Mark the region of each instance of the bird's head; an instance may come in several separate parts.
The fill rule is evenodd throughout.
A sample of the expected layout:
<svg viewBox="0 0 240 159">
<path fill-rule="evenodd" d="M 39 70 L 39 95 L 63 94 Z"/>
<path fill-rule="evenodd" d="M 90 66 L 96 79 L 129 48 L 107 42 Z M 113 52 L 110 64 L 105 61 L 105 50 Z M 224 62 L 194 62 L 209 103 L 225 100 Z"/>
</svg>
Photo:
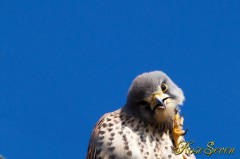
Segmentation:
<svg viewBox="0 0 240 159">
<path fill-rule="evenodd" d="M 127 101 L 125 106 L 129 113 L 147 122 L 156 123 L 154 124 L 159 124 L 172 121 L 174 117 L 175 112 L 178 106 L 182 104 L 184 100 L 184 96 L 182 90 L 164 73 L 160 71 L 154 71 L 152 72 L 144 73 L 136 77 L 133 82 L 128 92 Z"/>
</svg>

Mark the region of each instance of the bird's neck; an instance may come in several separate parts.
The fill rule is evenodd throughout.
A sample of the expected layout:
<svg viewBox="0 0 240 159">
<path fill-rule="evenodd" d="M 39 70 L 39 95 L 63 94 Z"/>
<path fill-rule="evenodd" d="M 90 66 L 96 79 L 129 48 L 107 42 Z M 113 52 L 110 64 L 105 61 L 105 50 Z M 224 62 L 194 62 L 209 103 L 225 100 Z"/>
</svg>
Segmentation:
<svg viewBox="0 0 240 159">
<path fill-rule="evenodd" d="M 173 128 L 173 117 L 168 117 L 166 120 L 162 121 L 158 121 L 154 118 L 150 118 L 144 117 L 139 113 L 133 113 L 133 111 L 126 106 L 124 106 L 121 110 L 121 111 L 128 119 L 133 118 L 139 122 L 136 123 L 140 123 L 143 124 L 144 127 L 149 127 L 153 129 L 151 130 L 156 130 L 156 131 L 164 133 L 165 132 L 172 132 Z"/>
</svg>

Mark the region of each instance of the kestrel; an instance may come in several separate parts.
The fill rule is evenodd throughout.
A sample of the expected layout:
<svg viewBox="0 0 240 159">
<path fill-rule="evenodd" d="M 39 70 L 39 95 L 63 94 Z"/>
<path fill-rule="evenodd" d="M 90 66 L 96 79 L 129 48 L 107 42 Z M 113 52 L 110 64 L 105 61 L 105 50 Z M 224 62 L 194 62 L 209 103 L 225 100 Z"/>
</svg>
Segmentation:
<svg viewBox="0 0 240 159">
<path fill-rule="evenodd" d="M 195 158 L 194 155 L 188 156 L 184 154 L 177 155 L 173 152 L 173 148 L 175 145 L 174 133 L 183 131 L 179 130 L 175 131 L 176 125 L 174 128 L 174 119 L 177 113 L 179 105 L 183 105 L 184 97 L 182 90 L 164 73 L 160 71 L 154 71 L 152 72 L 144 73 L 136 77 L 130 87 L 127 97 L 126 104 L 120 109 L 110 113 L 103 115 L 94 128 L 90 140 L 86 159 L 172 159 Z M 178 133 L 179 137 L 184 134 Z"/>
</svg>

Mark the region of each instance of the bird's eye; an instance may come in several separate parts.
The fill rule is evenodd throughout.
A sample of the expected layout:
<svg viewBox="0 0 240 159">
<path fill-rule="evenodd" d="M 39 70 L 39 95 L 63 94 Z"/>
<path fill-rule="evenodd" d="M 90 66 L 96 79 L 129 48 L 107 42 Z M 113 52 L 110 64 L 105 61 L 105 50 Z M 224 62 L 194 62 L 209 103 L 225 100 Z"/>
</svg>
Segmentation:
<svg viewBox="0 0 240 159">
<path fill-rule="evenodd" d="M 162 83 L 161 86 L 161 88 L 162 92 L 166 92 L 168 88 L 166 84 Z"/>
<path fill-rule="evenodd" d="M 144 100 L 142 101 L 141 101 L 137 104 L 143 106 L 149 105 L 148 104 L 148 102 Z"/>
</svg>

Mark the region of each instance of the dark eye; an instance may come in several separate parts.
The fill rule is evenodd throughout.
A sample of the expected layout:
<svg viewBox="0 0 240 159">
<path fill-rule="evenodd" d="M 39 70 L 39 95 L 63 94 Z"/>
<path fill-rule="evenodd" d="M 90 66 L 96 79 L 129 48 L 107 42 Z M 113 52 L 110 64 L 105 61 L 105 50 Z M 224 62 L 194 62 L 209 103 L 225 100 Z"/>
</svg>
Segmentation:
<svg viewBox="0 0 240 159">
<path fill-rule="evenodd" d="M 149 105 L 148 104 L 148 102 L 143 100 L 144 101 L 141 101 L 137 104 L 143 106 Z"/>
<path fill-rule="evenodd" d="M 162 92 L 166 92 L 168 88 L 166 84 L 162 83 L 161 86 L 161 88 Z"/>
</svg>

